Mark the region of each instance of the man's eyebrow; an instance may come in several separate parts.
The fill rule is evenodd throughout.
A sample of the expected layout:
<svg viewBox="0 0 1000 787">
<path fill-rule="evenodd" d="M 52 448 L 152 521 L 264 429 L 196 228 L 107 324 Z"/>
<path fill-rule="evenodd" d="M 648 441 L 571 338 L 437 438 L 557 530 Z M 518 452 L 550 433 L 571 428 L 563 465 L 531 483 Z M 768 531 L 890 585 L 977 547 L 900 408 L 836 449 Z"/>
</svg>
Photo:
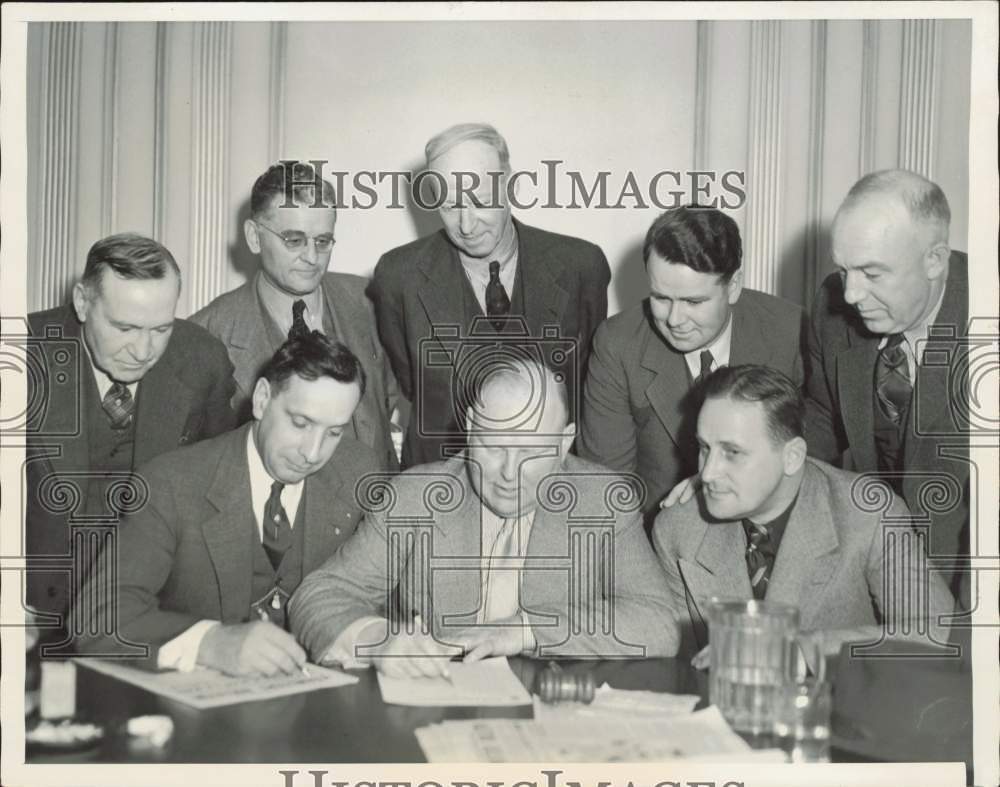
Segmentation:
<svg viewBox="0 0 1000 787">
<path fill-rule="evenodd" d="M 141 329 L 143 326 L 127 322 L 111 319 L 108 321 L 116 327 L 123 328 L 134 328 Z M 156 326 L 152 326 L 151 330 L 155 330 L 160 328 L 171 327 L 176 320 L 172 319 L 170 321 Z"/>
</svg>

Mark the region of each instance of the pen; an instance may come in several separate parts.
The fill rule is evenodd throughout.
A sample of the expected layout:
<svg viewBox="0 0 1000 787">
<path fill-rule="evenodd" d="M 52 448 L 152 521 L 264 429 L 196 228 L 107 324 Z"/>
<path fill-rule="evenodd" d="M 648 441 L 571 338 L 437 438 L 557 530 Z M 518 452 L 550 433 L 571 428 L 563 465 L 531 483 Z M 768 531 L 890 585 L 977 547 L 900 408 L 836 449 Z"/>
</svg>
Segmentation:
<svg viewBox="0 0 1000 787">
<path fill-rule="evenodd" d="M 419 613 L 414 616 L 413 621 L 416 632 L 421 632 L 423 628 L 423 622 Z M 454 686 L 453 680 L 447 667 L 444 667 L 439 675 L 451 685 Z"/>
</svg>

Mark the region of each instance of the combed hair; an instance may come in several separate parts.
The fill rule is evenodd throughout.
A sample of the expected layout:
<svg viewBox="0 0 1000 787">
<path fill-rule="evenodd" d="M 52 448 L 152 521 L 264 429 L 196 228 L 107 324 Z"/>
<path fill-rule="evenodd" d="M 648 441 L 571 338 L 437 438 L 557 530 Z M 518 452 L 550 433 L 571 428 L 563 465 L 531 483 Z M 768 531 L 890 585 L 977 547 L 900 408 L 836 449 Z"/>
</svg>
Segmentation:
<svg viewBox="0 0 1000 787">
<path fill-rule="evenodd" d="M 180 279 L 180 270 L 174 258 L 168 249 L 153 239 L 134 233 L 120 233 L 103 238 L 92 245 L 88 253 L 81 282 L 88 290 L 99 291 L 102 275 L 105 270 L 110 269 L 123 278 L 140 280 L 163 279 L 170 270 Z"/>
<path fill-rule="evenodd" d="M 693 204 L 666 211 L 655 220 L 647 232 L 643 247 L 643 261 L 647 266 L 652 252 L 669 263 L 682 264 L 700 273 L 719 274 L 726 282 L 740 269 L 742 262 L 742 244 L 738 226 L 732 218 L 716 209 Z"/>
<path fill-rule="evenodd" d="M 504 172 L 510 173 L 509 151 L 506 140 L 492 125 L 481 123 L 464 123 L 452 126 L 437 134 L 428 141 L 425 147 L 425 159 L 428 169 L 434 160 L 459 144 L 467 141 L 474 140 L 486 143 L 497 151 L 501 167 Z"/>
<path fill-rule="evenodd" d="M 939 186 L 915 172 L 899 169 L 875 171 L 866 175 L 856 182 L 849 192 L 844 202 L 845 208 L 867 197 L 875 195 L 890 195 L 899 198 L 915 223 L 937 225 L 947 235 L 951 217 L 950 208 L 946 197 Z"/>
<path fill-rule="evenodd" d="M 763 365 L 721 366 L 709 375 L 704 382 L 701 392 L 705 400 L 712 398 L 729 398 L 737 401 L 761 403 L 765 411 L 769 436 L 777 446 L 797 437 L 804 437 L 805 401 L 799 387 L 780 371 Z"/>
<path fill-rule="evenodd" d="M 544 402 L 554 395 L 560 403 L 566 418 L 569 419 L 570 413 L 567 389 L 564 379 L 551 368 L 546 361 L 531 354 L 529 349 L 523 355 L 513 356 L 506 354 L 499 354 L 489 361 L 477 366 L 467 377 L 465 386 L 466 402 L 480 409 L 483 403 L 483 393 L 488 386 L 504 382 L 512 382 L 533 384 L 537 380 L 542 380 Z"/>
<path fill-rule="evenodd" d="M 261 370 L 260 377 L 265 378 L 276 392 L 283 388 L 293 374 L 311 382 L 325 376 L 345 384 L 357 382 L 363 397 L 366 387 L 366 380 L 364 370 L 358 358 L 344 345 L 331 339 L 316 330 L 306 335 L 291 338 L 284 342 Z"/>
<path fill-rule="evenodd" d="M 256 218 L 268 213 L 272 207 L 290 206 L 309 207 L 316 203 L 316 187 L 319 186 L 321 191 L 321 202 L 327 207 L 333 207 L 338 203 L 333 185 L 322 177 L 322 173 L 312 163 L 294 160 L 283 160 L 273 165 L 256 180 L 251 190 L 251 215 Z"/>
</svg>

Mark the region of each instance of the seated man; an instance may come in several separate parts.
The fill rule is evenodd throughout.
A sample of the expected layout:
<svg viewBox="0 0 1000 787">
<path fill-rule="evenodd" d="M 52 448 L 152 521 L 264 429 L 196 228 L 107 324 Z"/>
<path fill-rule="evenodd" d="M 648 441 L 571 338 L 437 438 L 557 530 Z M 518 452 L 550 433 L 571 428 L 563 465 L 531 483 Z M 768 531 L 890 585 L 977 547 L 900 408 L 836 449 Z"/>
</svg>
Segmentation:
<svg viewBox="0 0 1000 787">
<path fill-rule="evenodd" d="M 701 486 L 695 498 L 662 510 L 655 522 L 653 536 L 681 625 L 682 649 L 687 652 L 705 645 L 704 615 L 710 597 L 761 599 L 797 606 L 802 630 L 814 633 L 826 653 L 836 653 L 843 641 L 879 642 L 884 632 L 912 628 L 915 635 L 930 631 L 939 643 L 948 640 L 938 629 L 939 615 L 952 613 L 954 602 L 939 576 L 918 570 L 925 562 L 910 550 L 925 549 L 910 526 L 906 506 L 885 487 L 885 506 L 866 510 L 860 505 L 870 497 L 857 491 L 858 476 L 809 458 L 803 434 L 805 405 L 798 387 L 781 373 L 766 367 L 748 365 L 719 369 L 707 378 L 697 424 Z M 895 544 L 895 552 L 887 551 L 886 543 Z"/>
<path fill-rule="evenodd" d="M 760 363 L 777 369 L 800 384 L 803 374 L 800 340 L 803 312 L 798 306 L 770 295 L 743 287 L 742 248 L 739 230 L 732 218 L 715 209 L 691 206 L 666 211 L 651 224 L 642 249 L 650 297 L 603 322 L 597 329 L 586 382 L 577 454 L 621 472 L 636 473 L 646 487 L 646 519 L 651 526 L 660 500 L 673 485 L 696 470 L 697 460 L 694 430 L 698 399 L 696 385 L 709 371 L 730 364 Z"/>
<path fill-rule="evenodd" d="M 79 599 L 77 613 L 88 631 L 117 614 L 117 627 L 83 646 L 85 652 L 107 654 L 123 644 L 150 645 L 149 667 L 187 669 L 198 663 L 232 674 L 294 672 L 305 662 L 305 654 L 285 629 L 285 604 L 304 576 L 338 550 L 355 528 L 359 518 L 354 491 L 359 478 L 379 467 L 374 451 L 343 435 L 364 392 L 365 378 L 360 363 L 349 350 L 315 331 L 286 341 L 263 369 L 253 393 L 251 424 L 199 444 L 165 454 L 140 470 L 149 490 L 149 501 L 119 529 L 117 541 L 117 588 L 109 587 L 103 560 Z"/>
<path fill-rule="evenodd" d="M 488 655 L 669 656 L 676 651 L 677 641 L 664 579 L 644 532 L 638 507 L 614 506 L 612 491 L 631 491 L 622 477 L 567 454 L 576 430 L 568 420 L 565 385 L 542 362 L 522 359 L 485 369 L 473 385 L 466 414 L 469 448 L 446 461 L 419 466 L 391 479 L 378 506 L 372 506 L 354 537 L 321 568 L 306 578 L 290 604 L 292 631 L 316 662 L 372 663 L 390 675 L 436 675 L 446 671 L 442 658 L 464 651 L 471 661 Z M 584 555 L 585 566 L 572 559 L 590 543 L 599 543 L 598 555 L 614 565 L 595 565 L 594 555 Z"/>
</svg>

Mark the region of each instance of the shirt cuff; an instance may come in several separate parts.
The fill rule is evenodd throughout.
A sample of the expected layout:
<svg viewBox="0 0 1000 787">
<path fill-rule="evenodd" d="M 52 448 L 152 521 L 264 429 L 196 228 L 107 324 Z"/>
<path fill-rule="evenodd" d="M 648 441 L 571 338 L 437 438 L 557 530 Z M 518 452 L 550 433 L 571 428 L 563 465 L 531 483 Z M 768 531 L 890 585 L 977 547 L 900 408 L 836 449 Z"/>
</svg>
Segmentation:
<svg viewBox="0 0 1000 787">
<path fill-rule="evenodd" d="M 318 663 L 323 664 L 329 664 L 336 663 L 347 669 L 365 667 L 371 664 L 371 657 L 366 655 L 358 657 L 356 651 L 358 644 L 363 641 L 361 635 L 367 629 L 377 623 L 385 626 L 387 622 L 385 618 L 374 616 L 364 616 L 351 623 L 336 639 L 331 647 L 323 654 Z"/>
<path fill-rule="evenodd" d="M 521 653 L 525 655 L 533 655 L 537 648 L 537 643 L 530 623 L 525 612 L 521 610 L 522 628 L 522 648 Z"/>
<path fill-rule="evenodd" d="M 200 645 L 206 633 L 215 626 L 220 625 L 219 621 L 207 620 L 201 620 L 191 626 L 182 633 L 165 644 L 159 649 L 157 657 L 157 665 L 159 669 L 175 669 L 182 672 L 191 672 L 196 665 Z"/>
</svg>

